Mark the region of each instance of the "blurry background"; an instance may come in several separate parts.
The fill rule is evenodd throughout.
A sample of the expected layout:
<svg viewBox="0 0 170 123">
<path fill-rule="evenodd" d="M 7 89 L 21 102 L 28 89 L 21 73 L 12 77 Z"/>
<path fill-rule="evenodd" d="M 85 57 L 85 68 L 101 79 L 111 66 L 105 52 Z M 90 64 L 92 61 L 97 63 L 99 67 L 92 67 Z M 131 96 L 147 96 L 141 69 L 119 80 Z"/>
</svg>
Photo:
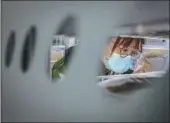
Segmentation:
<svg viewBox="0 0 170 123">
<path fill-rule="evenodd" d="M 98 60 L 102 51 L 101 50 L 106 40 L 110 35 L 121 34 L 133 34 L 138 32 L 133 28 L 135 28 L 142 23 L 150 21 L 155 21 L 165 19 L 169 19 L 169 1 L 99 1 L 84 1 L 80 2 L 76 1 L 72 1 L 68 2 L 64 1 L 51 1 L 47 2 L 35 1 L 2 1 L 2 53 L 1 57 L 2 63 L 2 121 L 18 121 L 38 121 L 42 122 L 49 121 L 67 121 L 74 122 L 78 121 L 91 122 L 107 121 L 118 122 L 124 121 L 135 122 L 146 122 L 169 121 L 169 79 L 168 74 L 163 78 L 151 80 L 152 84 L 150 88 L 145 88 L 137 91 L 131 94 L 110 94 L 96 85 L 96 75 L 98 68 Z M 47 53 L 53 39 L 53 34 L 55 34 L 59 26 L 60 22 L 64 18 L 70 13 L 75 15 L 78 20 L 77 24 L 78 28 L 76 33 L 79 35 L 81 43 L 75 53 L 75 57 L 72 61 L 66 73 L 67 75 L 66 79 L 60 83 L 51 83 L 48 77 L 48 60 Z M 34 55 L 30 60 L 28 69 L 24 74 L 21 69 L 21 58 L 25 41 L 26 33 L 32 25 L 35 25 L 37 30 L 37 35 L 34 46 L 35 48 Z M 5 65 L 5 52 L 7 47 L 8 39 L 11 30 L 16 31 L 16 44 L 14 48 L 12 61 L 8 69 Z M 122 25 L 130 25 L 130 26 L 125 29 Z M 137 31 L 141 33 L 144 29 L 141 28 Z M 168 27 L 169 23 L 165 25 Z"/>
</svg>

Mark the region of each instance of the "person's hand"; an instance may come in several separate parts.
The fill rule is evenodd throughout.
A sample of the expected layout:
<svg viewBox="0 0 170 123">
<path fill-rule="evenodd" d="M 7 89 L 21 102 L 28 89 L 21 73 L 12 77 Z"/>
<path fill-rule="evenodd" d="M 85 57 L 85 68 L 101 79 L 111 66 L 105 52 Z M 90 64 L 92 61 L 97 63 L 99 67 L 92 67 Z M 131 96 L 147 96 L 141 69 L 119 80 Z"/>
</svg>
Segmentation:
<svg viewBox="0 0 170 123">
<path fill-rule="evenodd" d="M 134 73 L 139 73 L 141 70 L 143 66 L 141 65 L 137 65 L 134 70 Z"/>
</svg>

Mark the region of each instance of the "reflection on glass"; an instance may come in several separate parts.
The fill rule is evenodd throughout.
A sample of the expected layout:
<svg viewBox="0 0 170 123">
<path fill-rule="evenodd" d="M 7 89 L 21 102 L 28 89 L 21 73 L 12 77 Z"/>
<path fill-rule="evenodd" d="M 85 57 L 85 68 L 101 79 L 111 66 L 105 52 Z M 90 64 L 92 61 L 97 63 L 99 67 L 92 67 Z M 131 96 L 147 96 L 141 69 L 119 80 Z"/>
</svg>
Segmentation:
<svg viewBox="0 0 170 123">
<path fill-rule="evenodd" d="M 53 80 L 56 79 L 63 79 L 64 77 L 64 72 L 72 55 L 73 50 L 76 46 L 77 45 L 77 41 L 75 37 L 70 37 L 62 35 L 58 35 L 53 37 L 55 38 L 54 39 L 52 43 L 51 50 L 50 66 L 51 70 L 51 76 Z"/>
<path fill-rule="evenodd" d="M 142 82 L 146 82 L 146 79 L 149 78 L 160 77 L 165 74 L 165 73 L 169 67 L 169 47 L 166 46 L 169 44 L 169 40 L 161 39 L 152 39 L 146 38 L 140 39 L 142 38 L 122 37 L 118 36 L 116 37 L 112 37 L 112 38 L 109 43 L 107 43 L 104 49 L 104 53 L 102 56 L 102 69 L 99 74 L 98 78 L 100 81 L 99 85 L 107 87 L 114 86 L 118 84 L 119 85 L 131 82 L 137 82 L 141 83 Z"/>
</svg>

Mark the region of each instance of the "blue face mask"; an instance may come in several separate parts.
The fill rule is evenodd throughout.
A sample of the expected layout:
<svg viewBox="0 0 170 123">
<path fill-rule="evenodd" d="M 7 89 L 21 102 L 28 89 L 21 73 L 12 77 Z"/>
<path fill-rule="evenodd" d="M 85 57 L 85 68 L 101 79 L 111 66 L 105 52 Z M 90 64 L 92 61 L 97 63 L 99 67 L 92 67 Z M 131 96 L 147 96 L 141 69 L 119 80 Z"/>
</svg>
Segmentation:
<svg viewBox="0 0 170 123">
<path fill-rule="evenodd" d="M 107 60 L 104 61 L 105 67 L 108 69 L 117 73 L 123 73 L 132 68 L 133 66 L 133 61 L 132 56 L 129 55 L 125 57 L 121 57 L 120 54 L 113 53 L 111 57 Z"/>
</svg>

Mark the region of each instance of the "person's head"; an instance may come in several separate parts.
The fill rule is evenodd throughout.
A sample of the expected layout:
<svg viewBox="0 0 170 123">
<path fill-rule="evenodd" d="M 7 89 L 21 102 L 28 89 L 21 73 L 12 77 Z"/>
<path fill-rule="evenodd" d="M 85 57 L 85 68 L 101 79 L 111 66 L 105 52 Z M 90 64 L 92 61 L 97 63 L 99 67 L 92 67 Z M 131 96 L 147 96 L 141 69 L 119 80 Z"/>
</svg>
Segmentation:
<svg viewBox="0 0 170 123">
<path fill-rule="evenodd" d="M 128 37 L 118 37 L 116 41 L 112 51 L 114 51 L 117 47 L 120 51 L 120 55 L 121 53 L 124 54 L 129 54 L 129 55 L 133 54 L 136 50 L 141 51 L 142 49 L 142 43 L 140 39 Z"/>
</svg>

